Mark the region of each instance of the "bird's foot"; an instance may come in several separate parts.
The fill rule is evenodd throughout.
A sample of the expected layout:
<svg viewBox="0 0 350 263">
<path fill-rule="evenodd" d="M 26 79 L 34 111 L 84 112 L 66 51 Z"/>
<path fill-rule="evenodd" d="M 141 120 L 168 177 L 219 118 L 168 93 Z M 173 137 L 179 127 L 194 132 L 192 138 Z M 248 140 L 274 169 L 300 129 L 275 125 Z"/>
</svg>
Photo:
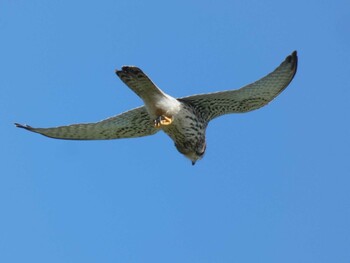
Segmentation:
<svg viewBox="0 0 350 263">
<path fill-rule="evenodd" d="M 160 128 L 162 126 L 166 126 L 171 124 L 173 120 L 173 118 L 172 117 L 168 117 L 164 115 L 162 115 L 160 116 L 154 120 L 154 127 L 156 128 Z"/>
</svg>

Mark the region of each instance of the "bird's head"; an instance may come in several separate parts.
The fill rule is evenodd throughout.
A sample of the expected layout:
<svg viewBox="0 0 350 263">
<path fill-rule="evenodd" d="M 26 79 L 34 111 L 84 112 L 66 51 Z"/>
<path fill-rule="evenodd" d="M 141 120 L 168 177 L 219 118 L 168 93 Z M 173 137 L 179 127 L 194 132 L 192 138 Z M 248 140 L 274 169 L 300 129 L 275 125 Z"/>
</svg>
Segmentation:
<svg viewBox="0 0 350 263">
<path fill-rule="evenodd" d="M 177 143 L 175 145 L 178 151 L 184 155 L 186 157 L 191 160 L 193 166 L 198 160 L 202 159 L 205 153 L 206 147 L 206 143 L 204 138 L 203 140 L 193 141 L 187 141 L 181 144 Z"/>
</svg>

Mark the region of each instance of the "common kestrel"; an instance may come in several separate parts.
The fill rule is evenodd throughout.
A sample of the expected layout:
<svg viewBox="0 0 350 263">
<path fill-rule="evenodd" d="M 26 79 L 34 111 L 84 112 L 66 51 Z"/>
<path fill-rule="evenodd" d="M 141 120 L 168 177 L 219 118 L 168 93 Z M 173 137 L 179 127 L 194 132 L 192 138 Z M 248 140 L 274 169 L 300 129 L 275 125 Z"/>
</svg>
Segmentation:
<svg viewBox="0 0 350 263">
<path fill-rule="evenodd" d="M 76 124 L 49 128 L 35 128 L 28 125 L 14 124 L 18 127 L 53 138 L 72 140 L 98 140 L 139 137 L 151 135 L 162 129 L 173 140 L 178 151 L 191 160 L 193 164 L 204 156 L 206 148 L 205 134 L 209 121 L 224 114 L 235 113 L 241 113 L 255 110 L 269 103 L 286 88 L 293 78 L 297 69 L 297 52 L 293 51 L 274 71 L 257 81 L 239 89 L 206 94 L 195 95 L 176 99 L 165 93 L 154 84 L 137 66 L 123 66 L 121 70 L 116 70 L 116 73 L 123 82 L 143 100 L 144 105 L 99 122 L 93 123 Z"/>
</svg>

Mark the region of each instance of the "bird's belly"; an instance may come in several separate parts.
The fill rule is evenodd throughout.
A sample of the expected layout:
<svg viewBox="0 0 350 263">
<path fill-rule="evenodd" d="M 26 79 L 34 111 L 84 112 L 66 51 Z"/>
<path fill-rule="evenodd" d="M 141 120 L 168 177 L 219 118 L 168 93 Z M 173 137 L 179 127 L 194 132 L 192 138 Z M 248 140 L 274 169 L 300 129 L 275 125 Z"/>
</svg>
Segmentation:
<svg viewBox="0 0 350 263">
<path fill-rule="evenodd" d="M 173 117 L 173 121 L 170 125 L 164 126 L 162 127 L 163 131 L 171 137 L 175 142 L 181 140 L 187 140 L 192 138 L 197 137 L 203 133 L 204 132 L 203 125 L 201 125 L 201 123 L 193 113 L 185 109 L 181 109 L 179 113 L 174 116 Z"/>
</svg>

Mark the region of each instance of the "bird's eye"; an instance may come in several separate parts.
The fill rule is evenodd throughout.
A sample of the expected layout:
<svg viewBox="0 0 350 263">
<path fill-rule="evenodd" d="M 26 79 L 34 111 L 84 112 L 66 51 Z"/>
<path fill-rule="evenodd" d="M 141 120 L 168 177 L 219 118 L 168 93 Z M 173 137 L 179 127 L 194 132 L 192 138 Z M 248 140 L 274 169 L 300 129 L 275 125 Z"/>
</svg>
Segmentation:
<svg viewBox="0 0 350 263">
<path fill-rule="evenodd" d="M 205 153 L 205 149 L 206 151 L 207 146 L 205 145 L 202 151 L 198 152 L 195 153 L 200 157 L 202 157 Z"/>
<path fill-rule="evenodd" d="M 202 150 L 203 151 L 197 152 L 195 153 L 200 157 L 202 157 L 204 154 L 206 150 L 206 144 L 205 144 Z"/>
<path fill-rule="evenodd" d="M 202 157 L 204 155 L 205 151 L 201 152 L 196 152 L 196 154 L 200 157 Z"/>
</svg>

